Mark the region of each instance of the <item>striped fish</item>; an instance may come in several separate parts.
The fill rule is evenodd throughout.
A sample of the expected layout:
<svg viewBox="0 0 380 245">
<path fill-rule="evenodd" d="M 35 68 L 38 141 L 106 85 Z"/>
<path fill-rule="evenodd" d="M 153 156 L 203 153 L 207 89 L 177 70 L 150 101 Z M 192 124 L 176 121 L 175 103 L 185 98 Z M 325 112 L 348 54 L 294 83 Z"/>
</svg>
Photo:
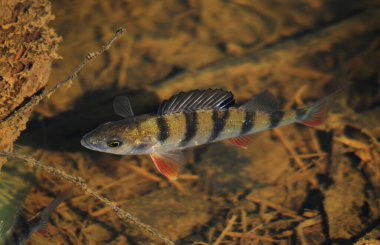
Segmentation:
<svg viewBox="0 0 380 245">
<path fill-rule="evenodd" d="M 248 144 L 250 135 L 265 130 L 287 125 L 295 122 L 310 126 L 316 126 L 323 123 L 327 100 L 330 96 L 308 107 L 286 111 L 280 110 L 277 101 L 270 92 L 264 91 L 243 105 L 235 107 L 233 93 L 219 89 L 210 89 L 206 90 L 196 90 L 188 92 L 182 92 L 161 103 L 157 114 L 134 116 L 129 100 L 124 96 L 116 97 L 113 104 L 115 112 L 123 118 L 123 120 L 105 123 L 82 137 L 81 144 L 85 147 L 92 150 L 122 155 L 143 154 L 149 154 L 158 170 L 169 179 L 176 179 L 180 172 L 184 162 L 183 149 L 226 139 L 234 145 L 245 148 Z"/>
</svg>

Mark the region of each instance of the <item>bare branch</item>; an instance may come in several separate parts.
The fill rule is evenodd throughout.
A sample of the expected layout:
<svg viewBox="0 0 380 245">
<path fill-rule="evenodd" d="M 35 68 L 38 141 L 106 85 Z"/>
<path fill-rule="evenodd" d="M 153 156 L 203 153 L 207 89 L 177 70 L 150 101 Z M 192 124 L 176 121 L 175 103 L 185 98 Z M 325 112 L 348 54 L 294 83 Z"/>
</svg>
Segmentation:
<svg viewBox="0 0 380 245">
<path fill-rule="evenodd" d="M 123 222 L 127 224 L 131 224 L 136 226 L 140 229 L 146 232 L 156 239 L 162 242 L 162 244 L 174 245 L 174 242 L 157 231 L 150 226 L 141 222 L 138 218 L 123 210 L 116 206 L 113 202 L 106 198 L 101 196 L 97 193 L 88 187 L 88 186 L 82 178 L 73 176 L 63 171 L 53 167 L 47 165 L 31 157 L 22 154 L 14 153 L 0 152 L 0 155 L 19 159 L 25 161 L 27 165 L 58 177 L 67 181 L 73 184 L 78 187 L 84 192 L 91 195 L 106 205 L 110 207 Z"/>
<path fill-rule="evenodd" d="M 91 52 L 87 54 L 81 64 L 76 67 L 71 74 L 64 79 L 58 82 L 55 86 L 48 90 L 44 90 L 41 94 L 33 96 L 30 101 L 6 118 L 4 121 L 8 121 L 12 120 L 16 117 L 24 114 L 28 111 L 32 111 L 35 106 L 44 98 L 48 97 L 58 89 L 64 85 L 69 85 L 78 75 L 81 70 L 93 59 L 97 57 L 109 49 L 112 45 L 116 39 L 126 32 L 126 29 L 122 28 L 118 28 L 113 36 L 107 44 L 103 45 L 100 49 L 95 52 Z"/>
</svg>

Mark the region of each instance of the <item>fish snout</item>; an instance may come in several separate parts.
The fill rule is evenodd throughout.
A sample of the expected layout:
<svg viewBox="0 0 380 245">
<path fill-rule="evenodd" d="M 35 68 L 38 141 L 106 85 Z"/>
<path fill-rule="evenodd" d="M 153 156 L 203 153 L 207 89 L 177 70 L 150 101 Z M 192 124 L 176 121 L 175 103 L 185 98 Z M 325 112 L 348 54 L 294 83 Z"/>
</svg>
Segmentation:
<svg viewBox="0 0 380 245">
<path fill-rule="evenodd" d="M 87 143 L 85 138 L 83 137 L 80 142 L 82 146 L 87 147 Z"/>
<path fill-rule="evenodd" d="M 82 146 L 83 146 L 87 148 L 92 150 L 94 149 L 94 145 L 90 142 L 88 135 L 85 135 L 81 140 L 80 142 Z"/>
</svg>

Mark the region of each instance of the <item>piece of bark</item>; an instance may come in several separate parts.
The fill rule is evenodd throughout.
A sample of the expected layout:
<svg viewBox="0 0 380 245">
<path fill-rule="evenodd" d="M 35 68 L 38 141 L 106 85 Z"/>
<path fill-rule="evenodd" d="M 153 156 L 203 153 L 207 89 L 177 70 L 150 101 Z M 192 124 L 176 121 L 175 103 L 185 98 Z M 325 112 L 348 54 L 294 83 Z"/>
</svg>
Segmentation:
<svg viewBox="0 0 380 245">
<path fill-rule="evenodd" d="M 29 98 L 40 91 L 46 84 L 51 70 L 51 62 L 58 57 L 56 52 L 60 39 L 52 28 L 48 28 L 48 24 L 54 17 L 51 13 L 51 5 L 49 1 L 45 0 L 16 2 L 11 0 L 5 0 L 0 2 L 0 16 L 2 17 L 0 23 L 0 128 L 0 151 L 7 151 L 11 150 L 13 142 L 17 139 L 21 132 L 26 127 L 26 123 L 30 117 L 31 111 L 19 115 L 10 120 L 5 120 Z M 0 168 L 5 162 L 4 158 L 0 158 Z"/>
</svg>

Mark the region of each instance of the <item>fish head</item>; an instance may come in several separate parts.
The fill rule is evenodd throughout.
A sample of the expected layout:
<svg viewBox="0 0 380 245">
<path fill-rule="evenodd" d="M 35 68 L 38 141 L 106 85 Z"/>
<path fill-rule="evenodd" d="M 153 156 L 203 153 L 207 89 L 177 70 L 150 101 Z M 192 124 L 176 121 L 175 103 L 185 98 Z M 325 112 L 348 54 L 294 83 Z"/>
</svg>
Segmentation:
<svg viewBox="0 0 380 245">
<path fill-rule="evenodd" d="M 138 140 L 138 131 L 136 126 L 132 124 L 127 123 L 122 120 L 121 121 L 117 121 L 105 123 L 99 126 L 85 135 L 84 136 L 81 141 L 81 145 L 89 149 L 102 152 L 116 154 L 121 155 L 125 155 L 132 154 L 136 144 L 136 140 Z"/>
</svg>

